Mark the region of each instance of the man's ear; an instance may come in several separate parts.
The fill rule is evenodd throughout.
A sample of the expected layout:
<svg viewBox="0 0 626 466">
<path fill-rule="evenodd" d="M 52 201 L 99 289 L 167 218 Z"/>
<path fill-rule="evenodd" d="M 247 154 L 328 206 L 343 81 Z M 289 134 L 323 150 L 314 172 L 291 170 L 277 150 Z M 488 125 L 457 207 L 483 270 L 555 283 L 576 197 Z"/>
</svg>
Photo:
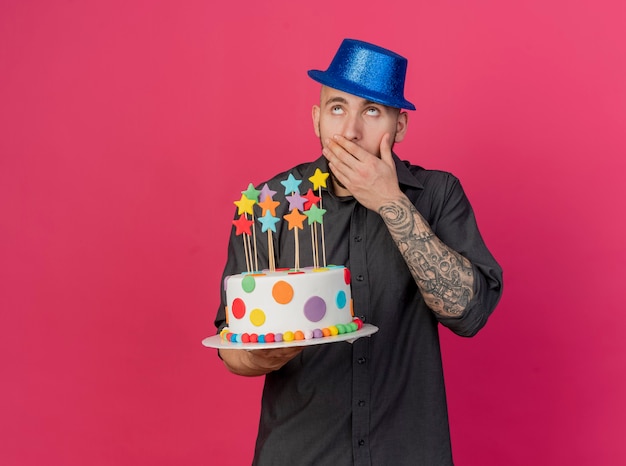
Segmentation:
<svg viewBox="0 0 626 466">
<path fill-rule="evenodd" d="M 315 133 L 318 138 L 320 137 L 319 123 L 320 119 L 320 107 L 316 105 L 315 104 L 312 108 L 312 117 L 314 128 Z"/>
<path fill-rule="evenodd" d="M 404 138 L 406 134 L 408 125 L 408 112 L 400 112 L 398 116 L 397 124 L 396 125 L 395 142 L 401 142 Z"/>
</svg>

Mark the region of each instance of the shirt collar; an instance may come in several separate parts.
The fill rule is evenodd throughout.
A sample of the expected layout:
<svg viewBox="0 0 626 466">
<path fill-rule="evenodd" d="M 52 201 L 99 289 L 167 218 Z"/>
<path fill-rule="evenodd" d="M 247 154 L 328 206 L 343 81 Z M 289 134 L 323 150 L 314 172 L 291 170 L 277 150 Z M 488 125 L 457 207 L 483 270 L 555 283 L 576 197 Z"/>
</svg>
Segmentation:
<svg viewBox="0 0 626 466">
<path fill-rule="evenodd" d="M 396 165 L 396 170 L 398 178 L 399 183 L 402 187 L 402 185 L 419 189 L 423 189 L 424 187 L 422 183 L 413 175 L 409 169 L 409 162 L 400 160 L 396 154 L 393 154 L 393 158 Z"/>
</svg>

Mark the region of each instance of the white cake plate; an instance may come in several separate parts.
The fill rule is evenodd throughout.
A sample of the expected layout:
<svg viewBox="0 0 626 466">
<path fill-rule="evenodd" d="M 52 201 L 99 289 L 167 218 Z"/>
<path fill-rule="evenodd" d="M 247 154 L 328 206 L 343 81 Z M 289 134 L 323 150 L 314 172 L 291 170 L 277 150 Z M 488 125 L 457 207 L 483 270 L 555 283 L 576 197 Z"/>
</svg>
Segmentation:
<svg viewBox="0 0 626 466">
<path fill-rule="evenodd" d="M 295 340 L 288 342 L 254 343 L 235 343 L 223 340 L 219 335 L 208 337 L 202 340 L 202 344 L 207 347 L 222 349 L 241 349 L 245 350 L 260 349 L 282 348 L 298 346 L 308 346 L 345 341 L 351 343 L 359 338 L 372 335 L 378 331 L 378 327 L 370 324 L 364 324 L 361 329 L 354 332 L 307 340 Z"/>
</svg>

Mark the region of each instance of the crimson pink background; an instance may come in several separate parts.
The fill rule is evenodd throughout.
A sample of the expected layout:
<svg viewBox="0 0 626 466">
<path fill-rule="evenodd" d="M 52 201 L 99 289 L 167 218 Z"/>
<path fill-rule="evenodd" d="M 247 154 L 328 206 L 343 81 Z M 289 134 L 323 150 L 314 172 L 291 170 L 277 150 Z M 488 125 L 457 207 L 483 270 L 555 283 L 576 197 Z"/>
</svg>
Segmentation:
<svg viewBox="0 0 626 466">
<path fill-rule="evenodd" d="M 343 36 L 371 40 L 410 58 L 407 96 L 419 109 L 411 113 L 409 137 L 397 148 L 400 155 L 426 167 L 448 170 L 459 176 L 474 206 L 482 232 L 505 271 L 505 297 L 485 329 L 475 339 L 461 339 L 442 329 L 454 454 L 458 465 L 625 465 L 624 431 L 626 426 L 624 189 L 626 109 L 625 2 L 530 0 L 347 2 L 320 0 L 300 3 L 286 0 L 233 2 L 180 1 L 49 1 L 3 0 L 0 4 L 0 356 L 0 463 L 4 465 L 248 465 L 252 454 L 262 379 L 241 379 L 226 372 L 212 350 L 201 347 L 200 340 L 214 332 L 212 324 L 234 200 L 245 186 L 320 154 L 310 121 L 310 107 L 318 98 L 318 87 L 304 74 L 308 68 L 325 68 Z"/>
</svg>

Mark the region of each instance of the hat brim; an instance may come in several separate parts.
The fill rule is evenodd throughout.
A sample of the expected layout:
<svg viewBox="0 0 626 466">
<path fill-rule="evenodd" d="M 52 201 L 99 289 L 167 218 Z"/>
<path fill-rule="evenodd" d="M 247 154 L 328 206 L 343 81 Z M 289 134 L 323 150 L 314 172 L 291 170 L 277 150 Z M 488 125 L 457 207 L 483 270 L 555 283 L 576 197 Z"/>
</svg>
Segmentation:
<svg viewBox="0 0 626 466">
<path fill-rule="evenodd" d="M 326 72 L 318 70 L 309 70 L 307 73 L 310 78 L 324 85 L 374 102 L 391 107 L 410 110 L 415 110 L 416 108 L 412 103 L 404 99 L 390 99 L 388 95 L 381 94 L 358 85 L 353 82 L 328 75 Z"/>
</svg>

